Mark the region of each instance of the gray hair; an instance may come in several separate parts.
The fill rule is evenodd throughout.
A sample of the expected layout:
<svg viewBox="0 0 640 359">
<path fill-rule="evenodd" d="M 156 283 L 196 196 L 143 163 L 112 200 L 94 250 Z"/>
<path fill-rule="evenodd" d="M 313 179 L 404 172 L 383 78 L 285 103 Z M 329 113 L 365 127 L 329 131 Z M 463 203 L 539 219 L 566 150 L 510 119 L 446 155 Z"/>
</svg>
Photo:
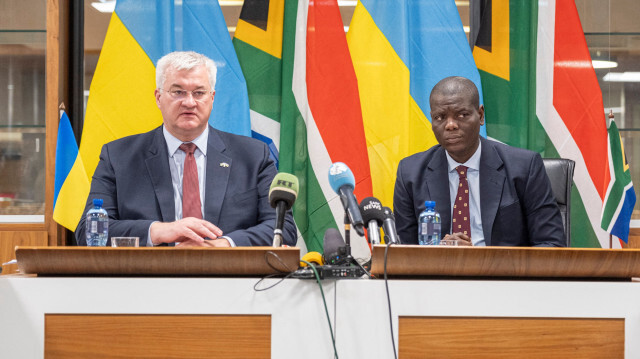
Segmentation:
<svg viewBox="0 0 640 359">
<path fill-rule="evenodd" d="M 191 51 L 176 51 L 165 55 L 158 60 L 156 68 L 156 87 L 162 90 L 166 77 L 166 73 L 169 68 L 172 68 L 179 71 L 182 70 L 190 70 L 199 66 L 205 66 L 209 74 L 209 81 L 212 91 L 215 90 L 217 68 L 213 60 L 204 55 Z"/>
</svg>

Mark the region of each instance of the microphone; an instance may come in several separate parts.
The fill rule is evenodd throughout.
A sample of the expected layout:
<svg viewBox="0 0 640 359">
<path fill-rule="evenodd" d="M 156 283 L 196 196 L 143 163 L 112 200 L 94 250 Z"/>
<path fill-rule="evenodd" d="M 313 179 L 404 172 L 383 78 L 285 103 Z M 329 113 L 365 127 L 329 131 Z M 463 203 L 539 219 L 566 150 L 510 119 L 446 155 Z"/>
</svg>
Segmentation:
<svg viewBox="0 0 640 359">
<path fill-rule="evenodd" d="M 325 232 L 323 240 L 323 255 L 325 264 L 334 265 L 344 264 L 344 262 L 347 258 L 346 253 L 346 246 L 345 242 L 340 233 L 337 229 L 333 228 L 328 228 Z"/>
<path fill-rule="evenodd" d="M 385 235 L 385 242 L 393 244 L 401 244 L 400 239 L 397 234 L 394 214 L 393 214 L 392 210 L 388 207 L 383 207 L 384 218 L 383 223 L 383 227 Z"/>
<path fill-rule="evenodd" d="M 355 179 L 351 170 L 343 162 L 334 162 L 329 169 L 329 184 L 336 193 L 340 195 L 341 201 L 351 223 L 359 236 L 364 236 L 364 223 L 359 209 L 357 200 L 353 192 L 355 185 Z"/>
<path fill-rule="evenodd" d="M 374 197 L 368 197 L 363 199 L 359 207 L 364 221 L 367 225 L 367 229 L 369 241 L 372 245 L 380 244 L 380 227 L 383 223 L 384 215 L 380 201 Z"/>
<path fill-rule="evenodd" d="M 297 197 L 298 189 L 298 178 L 294 175 L 282 172 L 279 172 L 274 178 L 270 187 L 269 194 L 269 200 L 271 207 L 276 209 L 276 225 L 274 229 L 273 247 L 280 247 L 283 241 L 282 230 L 284 225 L 284 221 L 286 213 L 293 205 Z"/>
</svg>

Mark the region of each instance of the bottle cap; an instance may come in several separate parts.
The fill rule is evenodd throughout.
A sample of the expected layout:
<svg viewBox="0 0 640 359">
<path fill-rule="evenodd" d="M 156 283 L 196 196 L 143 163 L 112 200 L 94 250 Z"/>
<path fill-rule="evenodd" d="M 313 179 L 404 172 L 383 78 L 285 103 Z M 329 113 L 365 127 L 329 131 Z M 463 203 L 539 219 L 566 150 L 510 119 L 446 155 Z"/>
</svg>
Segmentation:
<svg viewBox="0 0 640 359">
<path fill-rule="evenodd" d="M 425 207 L 428 208 L 434 209 L 435 207 L 435 201 L 425 201 Z"/>
<path fill-rule="evenodd" d="M 93 202 L 94 206 L 101 207 L 102 207 L 103 203 L 103 199 L 97 198 L 92 200 L 94 201 Z"/>
</svg>

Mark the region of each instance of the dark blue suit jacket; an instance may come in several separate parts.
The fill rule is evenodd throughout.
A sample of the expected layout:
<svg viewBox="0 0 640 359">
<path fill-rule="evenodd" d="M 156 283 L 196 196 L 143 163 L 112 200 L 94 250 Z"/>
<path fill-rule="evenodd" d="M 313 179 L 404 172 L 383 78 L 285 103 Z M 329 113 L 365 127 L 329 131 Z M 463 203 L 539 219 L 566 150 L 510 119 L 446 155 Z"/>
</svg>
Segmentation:
<svg viewBox="0 0 640 359">
<path fill-rule="evenodd" d="M 104 145 L 100 155 L 100 161 L 94 174 L 85 212 L 92 207 L 93 198 L 102 198 L 109 215 L 109 237 L 122 236 L 136 236 L 146 241 L 150 224 L 154 221 L 170 222 L 175 220 L 175 204 L 168 158 L 168 152 L 161 126 L 149 132 L 116 140 Z M 269 187 L 277 171 L 265 144 L 257 140 L 216 130 L 209 126 L 207 156 L 204 218 L 220 228 L 225 236 L 231 237 L 237 246 L 271 246 L 276 215 L 268 200 Z M 296 229 L 290 210 L 286 217 L 284 229 L 284 244 L 296 245 Z M 76 229 L 76 237 L 79 245 L 86 245 L 85 222 L 84 216 Z"/>
<path fill-rule="evenodd" d="M 540 155 L 534 152 L 509 146 L 481 138 L 482 145 L 479 176 L 480 186 L 480 205 L 484 238 L 487 246 L 566 246 L 561 216 L 553 195 Z M 451 209 L 448 174 L 448 165 L 444 149 L 439 144 L 426 151 L 404 158 L 399 164 L 394 193 L 394 210 L 398 234 L 403 244 L 418 244 L 418 217 L 425 208 L 424 202 L 428 200 L 436 201 L 436 210 L 440 213 L 442 221 L 442 237 L 451 230 Z"/>
</svg>

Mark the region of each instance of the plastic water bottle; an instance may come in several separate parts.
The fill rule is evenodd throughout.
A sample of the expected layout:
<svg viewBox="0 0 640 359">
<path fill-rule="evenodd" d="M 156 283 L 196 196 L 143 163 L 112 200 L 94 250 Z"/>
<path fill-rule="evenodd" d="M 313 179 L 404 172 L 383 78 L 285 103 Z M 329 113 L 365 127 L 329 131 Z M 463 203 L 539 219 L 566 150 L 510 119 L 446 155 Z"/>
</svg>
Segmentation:
<svg viewBox="0 0 640 359">
<path fill-rule="evenodd" d="M 86 238 L 87 246 L 106 246 L 108 235 L 108 223 L 109 219 L 107 211 L 102 207 L 103 203 L 103 199 L 93 199 L 93 203 L 94 207 L 89 210 L 86 215 Z"/>
<path fill-rule="evenodd" d="M 435 209 L 435 201 L 426 201 L 425 204 L 426 209 L 419 215 L 419 245 L 439 245 L 441 236 L 441 218 L 439 214 Z"/>
</svg>

